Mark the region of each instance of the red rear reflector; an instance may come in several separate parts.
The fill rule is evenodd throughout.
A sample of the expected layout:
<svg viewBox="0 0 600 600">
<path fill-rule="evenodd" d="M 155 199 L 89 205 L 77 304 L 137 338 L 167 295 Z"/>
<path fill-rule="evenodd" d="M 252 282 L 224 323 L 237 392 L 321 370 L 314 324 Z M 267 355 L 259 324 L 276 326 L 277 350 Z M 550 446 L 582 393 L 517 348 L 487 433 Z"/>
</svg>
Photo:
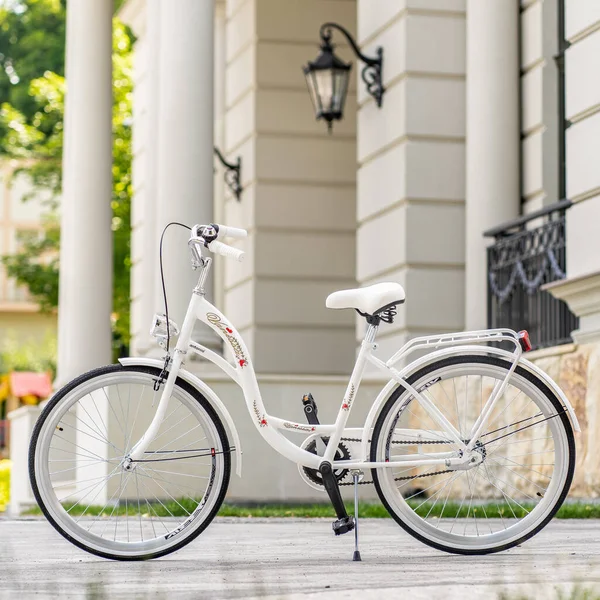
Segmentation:
<svg viewBox="0 0 600 600">
<path fill-rule="evenodd" d="M 518 332 L 518 334 L 519 342 L 523 351 L 526 352 L 530 351 L 532 348 L 529 335 L 527 331 L 523 330 Z"/>
</svg>

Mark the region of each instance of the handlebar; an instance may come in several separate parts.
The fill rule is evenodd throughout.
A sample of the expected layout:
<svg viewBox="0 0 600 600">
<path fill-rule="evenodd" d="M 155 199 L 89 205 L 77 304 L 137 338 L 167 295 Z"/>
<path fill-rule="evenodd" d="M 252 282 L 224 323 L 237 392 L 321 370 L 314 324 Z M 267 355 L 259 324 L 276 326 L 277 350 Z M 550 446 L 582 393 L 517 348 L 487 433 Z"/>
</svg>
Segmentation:
<svg viewBox="0 0 600 600">
<path fill-rule="evenodd" d="M 192 252 L 192 262 L 194 269 L 201 264 L 201 247 L 203 246 L 212 252 L 219 255 L 239 261 L 243 260 L 245 253 L 241 250 L 228 245 L 218 240 L 224 237 L 229 237 L 239 239 L 247 237 L 247 231 L 243 229 L 215 224 L 208 225 L 196 225 L 191 229 L 192 233 L 188 244 Z"/>
<path fill-rule="evenodd" d="M 243 229 L 222 225 L 216 225 L 214 226 L 217 231 L 217 238 L 225 237 L 229 237 L 233 238 L 242 239 L 247 237 L 247 231 Z"/>
<path fill-rule="evenodd" d="M 221 242 L 217 240 L 208 243 L 207 248 L 212 252 L 223 256 L 228 258 L 232 258 L 240 262 L 243 261 L 245 253 L 241 250 L 228 245 Z"/>
</svg>

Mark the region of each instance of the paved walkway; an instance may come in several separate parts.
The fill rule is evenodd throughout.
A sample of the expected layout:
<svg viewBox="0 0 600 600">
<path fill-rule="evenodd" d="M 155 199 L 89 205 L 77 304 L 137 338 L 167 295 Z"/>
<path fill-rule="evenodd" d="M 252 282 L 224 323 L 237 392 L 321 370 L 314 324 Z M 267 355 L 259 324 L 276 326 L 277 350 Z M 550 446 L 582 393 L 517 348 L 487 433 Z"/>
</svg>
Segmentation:
<svg viewBox="0 0 600 600">
<path fill-rule="evenodd" d="M 509 597 L 557 598 L 555 587 L 567 592 L 577 583 L 600 594 L 600 521 L 556 521 L 523 546 L 501 554 L 482 557 L 466 557 L 444 554 L 419 543 L 406 534 L 391 520 L 363 520 L 361 528 L 363 563 L 352 563 L 353 535 L 334 538 L 328 520 L 268 519 L 230 519 L 220 518 L 186 548 L 163 559 L 141 563 L 114 562 L 96 558 L 70 545 L 43 520 L 0 520 L 0 598 L 24 600 L 31 598 L 192 598 L 196 599 L 269 598 L 334 600 L 338 598 L 368 600 L 407 598 L 414 600 L 437 598 L 451 599 L 496 598 L 504 591 Z"/>
</svg>

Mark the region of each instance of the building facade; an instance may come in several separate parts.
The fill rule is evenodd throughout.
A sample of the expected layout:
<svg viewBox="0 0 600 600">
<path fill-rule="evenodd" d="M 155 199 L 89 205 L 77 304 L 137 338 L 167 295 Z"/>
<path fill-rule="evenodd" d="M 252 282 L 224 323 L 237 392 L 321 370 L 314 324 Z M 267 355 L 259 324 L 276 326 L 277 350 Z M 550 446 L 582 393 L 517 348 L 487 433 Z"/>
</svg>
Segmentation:
<svg viewBox="0 0 600 600">
<path fill-rule="evenodd" d="M 600 427 L 596 407 L 600 398 L 600 215 L 600 84 L 594 76 L 600 66 L 600 4 L 594 0 L 214 0 L 127 0 L 119 14 L 135 31 L 134 188 L 132 255 L 132 354 L 159 355 L 147 332 L 153 313 L 163 311 L 158 268 L 158 240 L 167 222 L 199 223 L 218 222 L 247 229 L 250 235 L 238 245 L 248 253 L 243 264 L 217 259 L 211 294 L 248 342 L 269 411 L 301 421 L 301 394 L 313 392 L 324 421 L 335 414 L 364 328 L 352 311 L 328 311 L 323 303 L 328 292 L 389 280 L 403 284 L 408 297 L 393 324 L 381 328 L 379 351 L 387 357 L 413 335 L 501 326 L 530 329 L 537 348 L 532 357 L 559 382 L 575 406 L 582 426 L 573 494 L 588 497 L 600 494 L 600 464 L 593 435 Z M 83 197 L 101 223 L 106 218 L 101 186 L 78 180 L 75 172 L 90 170 L 96 184 L 105 181 L 109 99 L 97 91 L 110 74 L 110 9 L 86 0 L 70 0 L 70 20 L 95 36 L 73 34 L 67 44 L 69 89 L 87 90 L 89 103 L 72 103 L 70 119 L 87 124 L 78 128 L 68 120 L 63 232 L 73 243 L 93 239 L 94 257 L 108 256 L 108 241 L 96 226 L 85 233 L 68 227 L 75 214 L 74 199 Z M 328 136 L 324 122 L 315 120 L 301 67 L 317 54 L 320 25 L 333 20 L 350 31 L 365 55 L 383 48 L 383 106 L 367 94 L 356 57 L 342 36 L 333 35 L 340 57 L 355 64 L 343 118 Z M 261 441 L 236 386 L 200 362 L 188 364 L 223 398 L 239 426 L 245 459 L 243 480 L 233 479 L 229 499 L 260 500 L 323 499 L 300 481 L 295 468 Z M 171 317 L 181 321 L 195 278 L 188 266 L 185 232 L 169 229 L 163 251 Z M 72 360 L 63 352 L 58 376 L 69 379 L 87 366 L 109 361 L 109 348 L 99 344 Z M 224 186 L 222 166 L 213 160 L 213 144 L 232 162 L 241 159 L 241 197 L 237 200 Z M 383 382 L 372 372 L 360 389 L 353 418 L 359 423 Z M 97 285 L 95 300 L 103 306 L 85 325 L 95 331 L 106 327 L 109 290 Z M 64 348 L 73 343 L 78 316 L 66 309 L 59 331 Z M 100 163 L 81 146 L 84 135 L 98 135 Z M 96 270 L 104 284 L 109 280 L 105 261 Z"/>
<path fill-rule="evenodd" d="M 17 172 L 20 166 L 17 160 L 0 160 L 0 256 L 9 255 L 19 250 L 20 245 L 30 236 L 38 235 L 41 227 L 41 217 L 44 211 L 44 196 L 38 192 L 32 197 L 32 189 L 26 175 Z M 38 343 L 46 335 L 54 336 L 56 332 L 56 315 L 40 314 L 38 303 L 32 302 L 26 288 L 18 285 L 15 281 L 7 276 L 4 267 L 0 265 L 0 336 L 2 340 L 0 347 L 8 340 L 17 344 L 30 343 Z"/>
</svg>

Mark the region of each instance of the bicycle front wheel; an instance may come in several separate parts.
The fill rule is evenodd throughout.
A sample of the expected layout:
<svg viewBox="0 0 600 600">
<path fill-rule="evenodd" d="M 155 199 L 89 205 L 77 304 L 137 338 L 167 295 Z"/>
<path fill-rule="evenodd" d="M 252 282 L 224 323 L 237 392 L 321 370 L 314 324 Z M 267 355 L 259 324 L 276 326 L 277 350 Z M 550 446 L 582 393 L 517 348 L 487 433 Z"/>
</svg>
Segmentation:
<svg viewBox="0 0 600 600">
<path fill-rule="evenodd" d="M 176 381 L 163 422 L 151 445 L 132 471 L 126 471 L 124 459 L 146 430 L 154 415 L 164 386 L 155 385 L 160 370 L 148 367 L 112 365 L 86 373 L 63 388 L 50 400 L 36 424 L 30 445 L 29 466 L 32 488 L 39 506 L 52 525 L 68 540 L 88 552 L 107 558 L 123 560 L 138 560 L 158 557 L 173 552 L 191 541 L 205 529 L 218 511 L 225 495 L 230 477 L 230 447 L 224 428 L 218 416 L 204 397 L 195 389 L 180 378 Z"/>
<path fill-rule="evenodd" d="M 455 469 L 442 463 L 408 467 L 400 464 L 396 467 L 373 470 L 373 479 L 380 498 L 393 518 L 407 531 L 422 542 L 444 551 L 462 554 L 483 554 L 505 550 L 523 542 L 541 530 L 559 509 L 567 494 L 572 480 L 575 461 L 575 447 L 572 429 L 565 408 L 543 381 L 521 367 L 517 367 L 475 444 L 472 468 Z M 446 358 L 424 367 L 408 379 L 409 383 L 434 404 L 459 433 L 465 443 L 469 442 L 475 423 L 492 392 L 504 380 L 511 363 L 495 357 L 474 355 Z M 386 461 L 399 456 L 412 460 L 431 459 L 433 454 L 458 453 L 459 447 L 411 394 L 399 386 L 391 395 L 381 412 L 374 428 L 371 450 L 371 461 Z"/>
</svg>

